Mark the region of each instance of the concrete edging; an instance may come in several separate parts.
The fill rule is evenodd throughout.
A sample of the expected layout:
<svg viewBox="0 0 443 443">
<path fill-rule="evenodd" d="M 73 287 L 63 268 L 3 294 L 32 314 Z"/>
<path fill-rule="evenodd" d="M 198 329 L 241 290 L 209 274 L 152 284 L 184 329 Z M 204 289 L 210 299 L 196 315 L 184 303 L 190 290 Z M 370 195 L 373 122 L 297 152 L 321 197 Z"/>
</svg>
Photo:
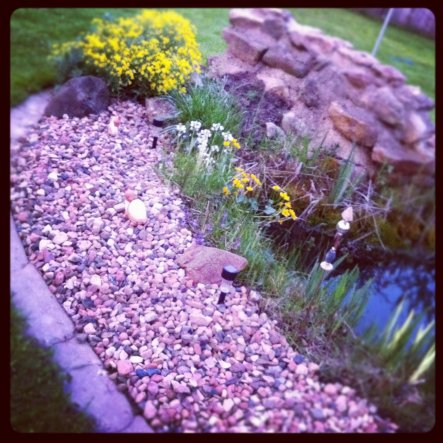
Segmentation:
<svg viewBox="0 0 443 443">
<path fill-rule="evenodd" d="M 72 321 L 49 290 L 41 275 L 32 264 L 28 262 L 23 246 L 17 232 L 15 224 L 11 214 L 10 219 L 10 258 L 11 264 L 10 273 L 12 297 L 13 304 L 23 313 L 27 320 L 29 327 L 27 332 L 38 340 L 41 344 L 54 350 L 54 360 L 71 378 L 67 388 L 71 396 L 72 402 L 78 404 L 81 409 L 95 419 L 97 424 L 97 432 L 130 433 L 152 433 L 152 430 L 142 416 L 133 414 L 131 405 L 125 395 L 118 391 L 114 382 L 109 379 L 101 361 L 88 344 L 82 344 L 77 340 Z"/>
</svg>

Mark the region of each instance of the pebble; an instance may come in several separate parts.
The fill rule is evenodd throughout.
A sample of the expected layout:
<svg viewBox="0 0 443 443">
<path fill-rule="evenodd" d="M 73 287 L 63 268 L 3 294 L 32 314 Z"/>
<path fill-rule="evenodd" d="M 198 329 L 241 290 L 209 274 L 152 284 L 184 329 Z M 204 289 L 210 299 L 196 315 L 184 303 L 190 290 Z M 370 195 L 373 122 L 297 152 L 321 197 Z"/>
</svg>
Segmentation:
<svg viewBox="0 0 443 443">
<path fill-rule="evenodd" d="M 117 363 L 117 368 L 118 374 L 123 375 L 127 375 L 133 371 L 133 367 L 132 363 L 127 360 L 119 360 Z"/>
<path fill-rule="evenodd" d="M 55 246 L 54 245 L 51 241 L 46 239 L 41 239 L 39 243 L 39 250 L 42 251 L 45 249 L 54 249 Z"/>
<path fill-rule="evenodd" d="M 336 398 L 335 403 L 338 411 L 342 412 L 346 411 L 346 410 L 348 406 L 347 401 L 347 397 L 344 395 L 340 395 Z"/>
<path fill-rule="evenodd" d="M 30 254 L 29 260 L 41 271 L 50 288 L 72 319 L 83 340 L 91 343 L 120 390 L 131 396 L 156 432 L 238 432 L 376 432 L 381 429 L 392 432 L 396 427 L 376 416 L 377 409 L 359 400 L 354 391 L 337 383 L 321 384 L 316 373 L 318 366 L 292 350 L 273 320 L 265 313 L 257 314 L 257 304 L 261 299 L 259 292 L 241 287 L 227 299 L 223 312 L 215 307 L 218 285 L 195 284 L 175 260 L 197 239 L 183 223 L 193 221 L 193 215 L 188 216 L 179 192 L 160 180 L 154 170 L 162 155 L 160 150 L 146 150 L 146 145 L 152 136 L 152 129 L 148 125 L 144 107 L 128 101 L 122 102 L 115 100 L 109 110 L 122 118 L 118 135 L 111 137 L 107 130 L 110 112 L 81 118 L 43 118 L 34 131 L 35 144 L 31 147 L 24 145 L 11 158 L 11 196 L 17 226 Z M 147 204 L 149 218 L 144 225 L 134 225 L 124 215 L 124 191 L 132 187 Z M 20 197 L 26 190 L 27 198 Z"/>
<path fill-rule="evenodd" d="M 55 275 L 54 280 L 53 279 L 54 284 L 58 286 L 62 284 L 64 281 L 65 276 L 63 272 L 62 271 L 58 271 Z"/>
<path fill-rule="evenodd" d="M 16 217 L 20 222 L 27 222 L 29 218 L 29 213 L 26 211 L 22 211 L 18 213 Z"/>
<path fill-rule="evenodd" d="M 324 388 L 324 392 L 328 394 L 328 395 L 335 396 L 337 393 L 337 389 L 335 385 L 333 384 L 326 384 Z"/>
<path fill-rule="evenodd" d="M 47 178 L 52 181 L 56 181 L 58 180 L 58 176 L 57 172 L 54 171 L 50 173 Z"/>
<path fill-rule="evenodd" d="M 146 313 L 144 316 L 144 320 L 148 323 L 155 321 L 158 317 L 158 315 L 154 312 L 151 311 L 151 312 Z"/>
<path fill-rule="evenodd" d="M 197 326 L 207 326 L 211 323 L 212 319 L 213 318 L 209 317 L 194 313 L 190 315 L 190 320 L 191 324 L 193 324 Z"/>
<path fill-rule="evenodd" d="M 147 401 L 145 406 L 144 409 L 144 417 L 149 420 L 153 419 L 156 415 L 157 414 L 157 410 L 154 405 L 151 401 Z"/>
<path fill-rule="evenodd" d="M 89 323 L 85 325 L 83 329 L 86 334 L 95 334 L 97 332 L 93 324 L 91 323 Z"/>
<path fill-rule="evenodd" d="M 159 390 L 158 384 L 153 382 L 150 382 L 147 387 L 147 390 L 151 395 L 156 396 L 158 394 Z"/>
<path fill-rule="evenodd" d="M 298 364 L 295 370 L 295 373 L 298 375 L 306 375 L 308 374 L 308 370 L 307 366 L 303 364 Z"/>
<path fill-rule="evenodd" d="M 235 405 L 233 400 L 231 398 L 227 398 L 229 399 L 224 400 L 223 404 L 223 408 L 225 411 L 229 413 Z"/>
<path fill-rule="evenodd" d="M 324 411 L 321 409 L 317 408 L 313 408 L 310 412 L 314 419 L 319 420 L 323 420 L 325 417 Z"/>
<path fill-rule="evenodd" d="M 294 363 L 299 364 L 303 362 L 305 361 L 303 360 L 305 360 L 303 356 L 299 354 L 298 354 L 293 357 L 293 359 Z"/>
<path fill-rule="evenodd" d="M 77 245 L 80 251 L 85 251 L 89 249 L 92 245 L 91 241 L 87 240 L 82 240 L 78 242 Z"/>
</svg>

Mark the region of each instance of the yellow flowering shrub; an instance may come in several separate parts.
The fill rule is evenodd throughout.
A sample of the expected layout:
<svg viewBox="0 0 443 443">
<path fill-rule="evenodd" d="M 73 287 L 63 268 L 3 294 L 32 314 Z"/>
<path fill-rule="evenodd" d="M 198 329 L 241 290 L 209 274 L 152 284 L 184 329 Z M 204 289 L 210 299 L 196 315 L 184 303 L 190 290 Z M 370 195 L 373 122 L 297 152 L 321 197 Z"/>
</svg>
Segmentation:
<svg viewBox="0 0 443 443">
<path fill-rule="evenodd" d="M 185 93 L 185 85 L 193 72 L 200 72 L 201 54 L 195 37 L 194 28 L 189 21 L 174 11 L 163 12 L 152 10 L 144 10 L 137 16 L 130 18 L 119 18 L 114 21 L 103 19 L 94 19 L 92 23 L 94 30 L 75 41 L 53 46 L 51 57 L 63 69 L 67 63 L 71 75 L 80 73 L 97 75 L 105 79 L 113 92 L 118 93 L 131 91 L 140 96 L 149 96 L 167 93 L 174 90 Z"/>
</svg>

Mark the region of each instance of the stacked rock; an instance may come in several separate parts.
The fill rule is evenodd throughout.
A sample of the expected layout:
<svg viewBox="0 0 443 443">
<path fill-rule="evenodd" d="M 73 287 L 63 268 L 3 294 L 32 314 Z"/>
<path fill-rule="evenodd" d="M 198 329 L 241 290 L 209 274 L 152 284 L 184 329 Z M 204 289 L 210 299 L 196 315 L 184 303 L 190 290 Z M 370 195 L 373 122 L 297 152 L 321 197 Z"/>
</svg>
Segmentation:
<svg viewBox="0 0 443 443">
<path fill-rule="evenodd" d="M 231 26 L 223 31 L 223 36 L 229 47 L 224 54 L 209 59 L 210 73 L 215 77 L 243 72 L 252 73 L 265 84 L 265 90 L 275 92 L 290 105 L 290 110 L 285 113 L 280 124 L 284 131 L 309 138 L 313 147 L 321 146 L 328 148 L 339 146 L 337 154 L 346 159 L 356 144 L 355 162 L 374 174 L 378 167 L 385 162 L 392 165 L 398 177 L 406 176 L 419 184 L 432 184 L 435 167 L 435 128 L 429 117 L 429 112 L 434 106 L 434 101 L 422 93 L 419 87 L 407 85 L 405 76 L 392 66 L 382 64 L 368 53 L 354 49 L 350 42 L 326 35 L 319 29 L 299 24 L 288 11 L 272 8 L 231 9 L 229 16 Z"/>
</svg>

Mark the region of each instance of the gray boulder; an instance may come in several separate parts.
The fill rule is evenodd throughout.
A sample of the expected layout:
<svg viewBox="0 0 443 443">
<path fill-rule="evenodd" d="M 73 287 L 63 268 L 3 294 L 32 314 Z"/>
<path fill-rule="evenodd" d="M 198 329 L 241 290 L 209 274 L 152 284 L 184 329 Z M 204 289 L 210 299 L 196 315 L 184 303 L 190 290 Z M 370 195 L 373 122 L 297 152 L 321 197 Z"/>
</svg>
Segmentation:
<svg viewBox="0 0 443 443">
<path fill-rule="evenodd" d="M 110 94 L 105 82 L 100 78 L 92 76 L 81 76 L 72 79 L 63 84 L 48 104 L 44 112 L 46 116 L 54 116 L 61 118 L 65 114 L 71 117 L 83 117 L 92 114 L 97 114 L 106 110 L 110 103 Z"/>
</svg>

